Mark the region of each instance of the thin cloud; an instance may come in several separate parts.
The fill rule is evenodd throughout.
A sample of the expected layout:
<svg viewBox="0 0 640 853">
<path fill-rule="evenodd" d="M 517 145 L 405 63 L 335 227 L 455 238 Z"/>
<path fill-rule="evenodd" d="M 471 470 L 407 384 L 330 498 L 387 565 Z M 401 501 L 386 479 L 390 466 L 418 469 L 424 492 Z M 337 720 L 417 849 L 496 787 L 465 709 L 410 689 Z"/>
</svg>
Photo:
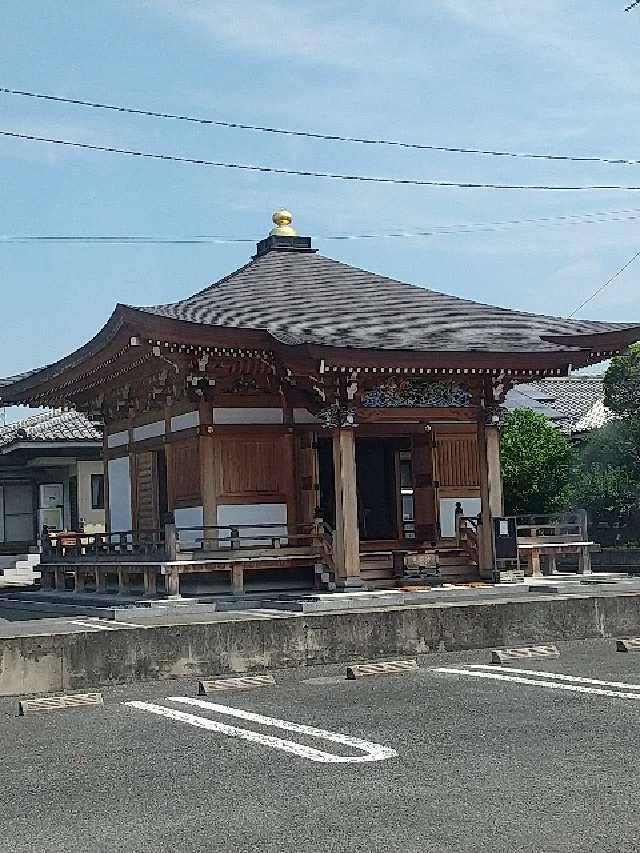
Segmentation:
<svg viewBox="0 0 640 853">
<path fill-rule="evenodd" d="M 333 15 L 327 4 L 303 4 L 285 0 L 246 0 L 242 5 L 233 0 L 191 0 L 187 3 L 176 0 L 147 0 L 146 6 L 170 15 L 176 20 L 196 30 L 224 49 L 236 50 L 252 56 L 267 56 L 271 59 L 297 60 L 340 70 L 365 71 L 383 74 L 400 72 L 422 74 L 428 65 L 424 53 L 415 46 L 407 45 L 405 21 L 401 21 L 405 31 L 380 25 L 373 15 L 368 21 L 360 16 L 347 18 L 349 7 L 341 3 L 337 8 L 340 14 Z M 282 67 L 282 90 L 287 92 L 287 74 L 294 73 L 291 69 Z"/>
</svg>

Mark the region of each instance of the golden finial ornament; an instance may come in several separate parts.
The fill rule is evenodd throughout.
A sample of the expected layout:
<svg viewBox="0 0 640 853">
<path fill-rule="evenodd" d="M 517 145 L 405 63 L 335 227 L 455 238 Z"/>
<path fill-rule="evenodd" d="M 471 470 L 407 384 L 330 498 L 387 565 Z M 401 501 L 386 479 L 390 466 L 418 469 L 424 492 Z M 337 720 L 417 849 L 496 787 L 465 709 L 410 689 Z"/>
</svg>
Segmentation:
<svg viewBox="0 0 640 853">
<path fill-rule="evenodd" d="M 291 225 L 293 218 L 292 213 L 285 209 L 279 209 L 273 214 L 272 219 L 276 227 L 273 228 L 270 233 L 273 236 L 278 236 L 293 237 L 297 236 L 297 232 Z"/>
</svg>

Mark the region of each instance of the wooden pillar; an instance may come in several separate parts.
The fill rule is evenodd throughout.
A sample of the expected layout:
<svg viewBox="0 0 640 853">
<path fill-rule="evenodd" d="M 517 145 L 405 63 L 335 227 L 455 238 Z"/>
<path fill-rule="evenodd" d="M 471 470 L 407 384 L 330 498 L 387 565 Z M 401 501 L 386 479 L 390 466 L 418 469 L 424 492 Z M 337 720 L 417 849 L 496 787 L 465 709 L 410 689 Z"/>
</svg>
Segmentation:
<svg viewBox="0 0 640 853">
<path fill-rule="evenodd" d="M 212 403 L 201 403 L 200 408 L 200 428 L 199 447 L 201 494 L 203 509 L 203 524 L 205 528 L 217 526 L 217 499 L 215 461 L 216 454 L 215 437 L 213 433 Z M 204 546 L 205 550 L 212 550 L 218 547 L 216 532 L 212 530 L 203 532 Z"/>
<path fill-rule="evenodd" d="M 333 435 L 333 449 L 335 480 L 336 522 L 334 549 L 334 558 L 337 584 L 343 586 L 360 585 L 360 547 L 357 494 L 355 443 L 355 433 L 353 429 L 336 429 Z"/>
<path fill-rule="evenodd" d="M 84 592 L 85 584 L 85 575 L 83 571 L 76 569 L 74 572 L 74 593 L 80 593 Z"/>
<path fill-rule="evenodd" d="M 491 496 L 486 435 L 487 428 L 481 420 L 478 426 L 478 439 L 479 471 L 481 506 L 481 523 L 478 528 L 479 572 L 481 578 L 486 579 L 492 578 L 495 565 L 492 526 L 493 527 L 491 508 Z"/>
<path fill-rule="evenodd" d="M 487 463 L 489 508 L 493 517 L 501 517 L 504 513 L 504 508 L 500 451 L 500 432 L 498 426 L 491 425 L 485 427 L 485 442 Z"/>
</svg>

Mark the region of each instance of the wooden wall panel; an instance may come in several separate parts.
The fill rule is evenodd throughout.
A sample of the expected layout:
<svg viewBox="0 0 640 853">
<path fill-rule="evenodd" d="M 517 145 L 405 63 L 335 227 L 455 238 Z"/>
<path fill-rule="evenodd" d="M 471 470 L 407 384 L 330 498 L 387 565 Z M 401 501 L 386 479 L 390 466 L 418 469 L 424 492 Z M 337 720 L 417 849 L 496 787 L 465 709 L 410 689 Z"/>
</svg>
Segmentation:
<svg viewBox="0 0 640 853">
<path fill-rule="evenodd" d="M 469 433 L 454 433 L 439 435 L 436 440 L 437 478 L 441 488 L 479 488 L 479 464 L 477 435 Z"/>
<path fill-rule="evenodd" d="M 248 503 L 263 500 L 279 500 L 289 495 L 292 476 L 292 458 L 290 436 L 276 435 L 253 435 L 249 436 L 221 436 L 217 442 L 216 472 L 218 485 L 218 501 L 222 503 L 231 499 L 244 500 Z"/>
<path fill-rule="evenodd" d="M 197 505 L 201 504 L 201 477 L 198 438 L 194 437 L 191 441 L 167 445 L 168 490 L 170 510 L 182 506 Z"/>
<path fill-rule="evenodd" d="M 154 452 L 143 452 L 134 454 L 133 477 L 133 509 L 134 525 L 137 530 L 153 530 L 159 528 L 158 489 L 155 456 Z"/>
<path fill-rule="evenodd" d="M 421 543 L 434 541 L 436 537 L 436 492 L 433 475 L 433 448 L 431 436 L 422 432 L 412 436 L 412 460 L 414 483 L 414 509 L 417 541 Z"/>
</svg>

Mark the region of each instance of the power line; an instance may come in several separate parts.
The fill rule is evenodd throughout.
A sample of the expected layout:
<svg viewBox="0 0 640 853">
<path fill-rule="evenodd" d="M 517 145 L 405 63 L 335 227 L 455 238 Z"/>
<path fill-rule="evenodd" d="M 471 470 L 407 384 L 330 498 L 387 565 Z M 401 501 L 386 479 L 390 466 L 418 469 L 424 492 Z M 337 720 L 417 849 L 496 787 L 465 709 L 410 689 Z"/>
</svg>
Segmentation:
<svg viewBox="0 0 640 853">
<path fill-rule="evenodd" d="M 611 277 L 576 308 L 569 316 L 569 318 L 573 318 L 576 314 L 604 290 L 630 266 L 640 255 L 640 250 L 638 250 L 627 262 L 614 273 Z"/>
<path fill-rule="evenodd" d="M 640 185 L 558 185 L 536 184 L 507 184 L 483 182 L 434 180 L 355 175 L 307 170 L 288 169 L 261 165 L 234 163 L 150 152 L 44 137 L 12 131 L 0 130 L 0 136 L 90 150 L 165 161 L 169 161 L 228 169 L 294 176 L 309 177 L 356 182 L 450 188 L 508 190 L 553 191 L 639 191 Z"/>
<path fill-rule="evenodd" d="M 624 10 L 626 12 L 630 11 L 634 8 L 640 4 L 640 0 L 635 0 L 627 6 Z"/>
<path fill-rule="evenodd" d="M 408 232 L 340 234 L 327 235 L 319 234 L 313 235 L 315 240 L 327 241 L 377 240 L 407 238 L 422 238 L 502 231 L 517 226 L 548 227 L 554 225 L 606 224 L 611 222 L 628 221 L 640 219 L 640 208 L 635 209 L 522 219 L 516 219 L 485 223 L 467 223 L 433 226 L 428 230 Z M 28 243 L 41 242 L 45 243 L 150 244 L 254 244 L 256 237 L 233 237 L 213 235 L 158 236 L 147 235 L 0 235 L 0 243 Z"/>
<path fill-rule="evenodd" d="M 334 142 L 352 143 L 364 145 L 391 146 L 416 150 L 439 151 L 449 153 L 469 154 L 498 157 L 549 160 L 554 161 L 587 162 L 617 165 L 640 165 L 640 159 L 581 155 L 572 155 L 508 151 L 459 146 L 449 146 L 421 143 L 412 143 L 399 140 L 350 136 L 266 126 L 216 119 L 209 119 L 188 115 L 184 115 L 64 97 L 37 92 L 0 87 L 0 93 L 123 113 L 187 122 L 202 125 L 214 126 L 272 134 L 278 134 Z M 640 2 L 636 1 L 624 11 L 628 11 Z"/>
</svg>

